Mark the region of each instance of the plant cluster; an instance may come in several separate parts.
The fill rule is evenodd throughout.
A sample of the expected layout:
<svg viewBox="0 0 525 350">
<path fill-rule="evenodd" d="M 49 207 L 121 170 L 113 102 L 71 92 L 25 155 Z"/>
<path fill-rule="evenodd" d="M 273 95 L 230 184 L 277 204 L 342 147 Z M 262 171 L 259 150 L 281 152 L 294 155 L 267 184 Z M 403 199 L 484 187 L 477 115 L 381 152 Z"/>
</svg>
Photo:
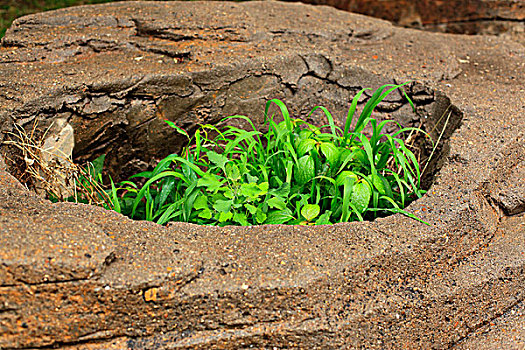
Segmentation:
<svg viewBox="0 0 525 350">
<path fill-rule="evenodd" d="M 239 119 L 249 124 L 252 130 L 246 130 L 230 125 L 221 130 L 212 125 L 203 125 L 192 138 L 170 121 L 165 121 L 178 132 L 188 137 L 190 142 L 181 155 L 173 154 L 161 160 L 153 170 L 137 174 L 116 186 L 111 182 L 112 189 L 108 191 L 113 209 L 135 219 L 149 220 L 162 224 L 172 221 L 189 222 L 205 225 L 240 225 L 289 224 L 318 225 L 369 219 L 388 213 L 401 213 L 420 220 L 403 209 L 409 202 L 422 196 L 420 168 L 417 159 L 399 135 L 408 132 L 423 132 L 416 128 L 401 128 L 391 134 L 384 132 L 385 125 L 398 122 L 390 120 L 379 122 L 371 116 L 373 109 L 394 90 L 400 89 L 413 107 L 412 102 L 402 89 L 402 85 L 387 84 L 376 90 L 364 107 L 351 131 L 351 126 L 358 102 L 365 89 L 360 91 L 353 99 L 343 129 L 339 128 L 326 108 L 317 106 L 310 113 L 321 110 L 327 118 L 327 124 L 317 127 L 300 119 L 292 119 L 283 101 L 272 99 L 266 105 L 265 132 L 259 131 L 248 117 L 237 115 L 223 119 Z M 277 122 L 268 113 L 271 104 L 278 106 L 284 120 Z M 372 128 L 368 136 L 364 133 L 365 127 Z M 134 181 L 141 178 L 143 186 Z"/>
</svg>

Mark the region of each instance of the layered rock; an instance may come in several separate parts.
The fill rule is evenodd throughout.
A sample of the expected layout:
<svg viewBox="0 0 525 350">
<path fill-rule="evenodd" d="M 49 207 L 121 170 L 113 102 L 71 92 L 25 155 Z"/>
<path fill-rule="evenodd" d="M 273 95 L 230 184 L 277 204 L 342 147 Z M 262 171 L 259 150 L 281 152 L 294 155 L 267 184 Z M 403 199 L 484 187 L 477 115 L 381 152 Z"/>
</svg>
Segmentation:
<svg viewBox="0 0 525 350">
<path fill-rule="evenodd" d="M 167 118 L 190 130 L 198 123 L 215 123 L 228 114 L 248 114 L 260 123 L 265 99 L 282 97 L 296 116 L 304 116 L 314 104 L 324 104 L 342 119 L 354 94 L 362 87 L 374 88 L 388 82 L 416 81 L 408 91 L 418 106 L 418 114 L 411 115 L 402 96 L 394 96 L 382 105 L 377 115 L 391 116 L 406 123 L 422 124 L 441 145 L 429 193 L 406 209 L 430 223 L 430 227 L 399 215 L 368 222 L 315 227 L 279 226 L 210 228 L 181 223 L 164 226 L 132 220 L 100 208 L 69 203 L 53 204 L 34 195 L 6 170 L 11 164 L 0 166 L 0 348 L 128 349 L 288 347 L 313 348 L 365 347 L 370 349 L 453 347 L 522 303 L 525 294 L 523 188 L 520 176 L 525 162 L 523 106 L 525 51 L 522 45 L 491 37 L 454 36 L 395 28 L 390 23 L 325 7 L 269 2 L 228 3 L 214 2 L 130 2 L 72 8 L 20 18 L 7 33 L 0 50 L 0 130 L 10 131 L 14 123 L 29 128 L 36 119 L 43 128 L 58 119 L 68 121 L 75 133 L 75 156 L 81 160 L 106 152 L 115 173 L 121 165 L 129 170 L 153 162 L 181 144 L 162 120 Z M 5 145 L 0 151 L 10 157 Z"/>
</svg>

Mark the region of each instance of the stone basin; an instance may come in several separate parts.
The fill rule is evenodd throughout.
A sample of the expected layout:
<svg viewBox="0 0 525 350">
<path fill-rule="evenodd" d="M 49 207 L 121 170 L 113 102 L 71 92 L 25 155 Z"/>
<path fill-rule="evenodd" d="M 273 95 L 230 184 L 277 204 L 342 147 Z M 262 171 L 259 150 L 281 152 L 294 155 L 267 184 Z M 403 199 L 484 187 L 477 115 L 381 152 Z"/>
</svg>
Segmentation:
<svg viewBox="0 0 525 350">
<path fill-rule="evenodd" d="M 427 226 L 399 214 L 367 222 L 314 227 L 273 225 L 217 228 L 173 222 L 166 226 L 132 220 L 102 208 L 72 203 L 52 204 L 29 191 L 11 174 L 10 151 L 3 145 L 0 178 L 0 348 L 128 349 L 295 348 L 447 348 L 462 344 L 467 337 L 521 303 L 525 293 L 525 146 L 524 125 L 525 49 L 521 44 L 502 38 L 431 33 L 394 27 L 388 22 L 320 6 L 272 2 L 195 2 L 126 2 L 77 7 L 23 17 L 8 30 L 0 48 L 0 127 L 4 139 L 15 123 L 29 128 L 36 119 L 43 129 L 59 118 L 72 125 L 76 139 L 74 155 L 79 162 L 107 152 L 111 171 L 122 176 L 154 163 L 183 144 L 161 120 L 168 119 L 191 131 L 200 123 L 216 123 L 226 115 L 246 114 L 261 122 L 264 101 L 275 97 L 283 99 L 296 116 L 304 116 L 314 105 L 323 104 L 335 115 L 344 116 L 352 97 L 363 87 L 375 88 L 385 83 L 413 81 L 408 90 L 419 110 L 413 115 L 402 97 L 394 95 L 379 107 L 378 116 L 395 118 L 404 124 L 421 125 L 442 144 L 427 176 L 428 193 L 406 209 L 431 224 Z"/>
</svg>

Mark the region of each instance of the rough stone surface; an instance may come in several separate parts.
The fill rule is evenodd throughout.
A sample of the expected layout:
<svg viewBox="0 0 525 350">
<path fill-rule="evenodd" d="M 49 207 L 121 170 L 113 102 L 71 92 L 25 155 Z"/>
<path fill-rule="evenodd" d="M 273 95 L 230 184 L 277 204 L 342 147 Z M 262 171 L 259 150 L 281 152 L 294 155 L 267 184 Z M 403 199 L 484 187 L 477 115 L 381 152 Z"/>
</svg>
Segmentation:
<svg viewBox="0 0 525 350">
<path fill-rule="evenodd" d="M 521 0 L 449 0 L 445 1 L 437 0 L 303 0 L 302 2 L 321 5 L 329 5 L 341 9 L 353 12 L 372 16 L 388 20 L 402 26 L 424 29 L 434 31 L 463 34 L 486 34 L 497 35 L 502 34 L 520 42 L 525 45 L 525 3 Z"/>
<path fill-rule="evenodd" d="M 75 155 L 80 159 L 107 152 L 114 165 L 145 164 L 180 144 L 161 120 L 169 119 L 184 127 L 218 120 L 228 114 L 245 113 L 260 121 L 264 101 L 275 96 L 284 99 L 296 115 L 304 115 L 313 104 L 322 103 L 343 116 L 353 95 L 362 87 L 376 87 L 386 82 L 416 80 L 409 90 L 419 108 L 416 119 L 407 118 L 402 98 L 394 96 L 382 106 L 382 114 L 390 114 L 405 122 L 422 123 L 436 140 L 442 133 L 439 172 L 427 195 L 407 208 L 432 225 L 428 226 L 398 215 L 363 223 L 350 223 L 319 227 L 277 226 L 212 228 L 179 223 L 166 226 L 134 221 L 100 208 L 69 203 L 51 204 L 28 191 L 0 164 L 0 348 L 127 349 L 296 348 L 477 348 L 497 343 L 506 323 L 523 327 L 521 308 L 525 294 L 525 227 L 523 182 L 525 109 L 525 47 L 505 38 L 456 36 L 397 28 L 386 22 L 329 8 L 271 2 L 227 3 L 131 2 L 72 8 L 20 18 L 8 31 L 0 49 L 0 130 L 9 131 L 15 122 L 28 128 L 36 118 L 44 125 L 67 115 L 75 133 Z M 520 348 L 519 335 L 505 339 L 508 348 Z M 483 330 L 492 337 L 484 343 Z"/>
</svg>

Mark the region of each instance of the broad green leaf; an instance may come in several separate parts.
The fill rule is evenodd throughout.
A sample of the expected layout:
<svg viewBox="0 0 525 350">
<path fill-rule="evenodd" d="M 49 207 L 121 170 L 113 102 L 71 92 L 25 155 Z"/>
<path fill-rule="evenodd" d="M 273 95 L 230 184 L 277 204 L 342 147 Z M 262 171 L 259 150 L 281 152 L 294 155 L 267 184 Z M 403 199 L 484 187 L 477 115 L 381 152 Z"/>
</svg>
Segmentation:
<svg viewBox="0 0 525 350">
<path fill-rule="evenodd" d="M 303 185 L 307 183 L 312 180 L 315 176 L 315 163 L 313 157 L 309 155 L 306 155 L 298 159 L 296 166 L 296 170 L 294 174 L 294 179 L 299 185 Z"/>
<path fill-rule="evenodd" d="M 272 197 L 266 202 L 270 208 L 282 209 L 286 208 L 286 203 L 284 199 L 280 197 Z"/>
<path fill-rule="evenodd" d="M 261 191 L 265 192 L 262 194 L 266 194 L 268 192 L 269 188 L 269 183 L 267 182 L 263 182 L 258 185 L 261 190 Z"/>
<path fill-rule="evenodd" d="M 289 196 L 290 190 L 291 189 L 290 184 L 289 182 L 286 182 L 284 183 L 276 189 L 270 189 L 268 193 L 277 197 L 286 198 Z"/>
<path fill-rule="evenodd" d="M 218 221 L 221 223 L 223 223 L 229 220 L 233 217 L 233 214 L 230 212 L 220 212 Z"/>
<path fill-rule="evenodd" d="M 168 197 L 174 188 L 176 184 L 176 178 L 174 177 L 166 177 L 162 183 L 162 187 L 159 196 L 159 202 L 158 207 L 162 207 L 166 201 Z"/>
<path fill-rule="evenodd" d="M 343 171 L 337 176 L 336 180 L 336 184 L 337 186 L 341 186 L 343 185 L 346 178 L 349 177 L 354 179 L 354 181 L 358 181 L 358 177 L 354 172 L 350 171 Z"/>
<path fill-rule="evenodd" d="M 219 190 L 223 192 L 223 194 L 226 198 L 233 199 L 235 198 L 235 194 L 229 187 L 225 186 L 224 186 L 219 189 Z"/>
<path fill-rule="evenodd" d="M 294 219 L 292 212 L 287 208 L 283 210 L 278 210 L 270 211 L 266 220 L 264 223 L 267 224 L 283 224 L 293 219 Z"/>
<path fill-rule="evenodd" d="M 256 215 L 256 219 L 259 224 L 260 224 L 264 223 L 267 218 L 266 212 L 265 214 L 260 208 L 257 208 Z"/>
<path fill-rule="evenodd" d="M 218 180 L 216 176 L 211 174 L 205 174 L 204 176 L 200 178 L 197 182 L 197 186 L 200 187 L 205 187 L 208 192 L 216 193 L 222 185 L 222 182 Z"/>
<path fill-rule="evenodd" d="M 220 168 L 224 170 L 225 169 L 225 165 L 228 161 L 227 157 L 225 157 L 225 156 L 212 151 L 208 151 L 207 154 L 207 156 L 210 162 L 211 162 Z"/>
<path fill-rule="evenodd" d="M 236 212 L 233 216 L 233 221 L 238 223 L 242 226 L 249 226 L 246 215 L 244 213 L 240 213 Z"/>
<path fill-rule="evenodd" d="M 367 155 L 365 151 L 361 149 L 358 149 L 357 151 L 356 149 L 353 155 L 353 158 L 360 162 L 364 167 L 368 167 L 369 163 L 369 161 Z"/>
<path fill-rule="evenodd" d="M 315 204 L 305 204 L 301 209 L 301 215 L 309 222 L 310 222 L 318 216 L 320 212 L 320 208 L 319 205 Z"/>
<path fill-rule="evenodd" d="M 233 203 L 233 201 L 231 200 L 216 200 L 214 204 L 213 203 L 213 208 L 218 211 L 224 213 L 229 212 Z"/>
<path fill-rule="evenodd" d="M 304 139 L 300 141 L 297 147 L 297 153 L 299 157 L 301 157 L 308 153 L 308 152 L 314 148 L 317 142 L 316 140 L 312 139 Z"/>
<path fill-rule="evenodd" d="M 353 186 L 353 188 L 351 197 L 351 201 L 355 206 L 360 213 L 363 213 L 368 207 L 372 193 L 370 187 L 366 181 L 361 181 Z"/>
<path fill-rule="evenodd" d="M 253 176 L 249 174 L 246 174 L 246 178 L 248 183 L 253 183 L 251 182 L 257 183 L 259 179 L 257 176 Z"/>
<path fill-rule="evenodd" d="M 193 206 L 196 210 L 203 209 L 207 209 L 208 207 L 207 197 L 204 195 L 199 195 L 201 196 L 197 197 L 195 201 Z"/>
<path fill-rule="evenodd" d="M 230 162 L 225 165 L 225 170 L 226 176 L 229 180 L 236 181 L 240 179 L 241 177 L 240 171 L 238 167 L 235 163 Z"/>
<path fill-rule="evenodd" d="M 205 208 L 199 212 L 198 217 L 206 219 L 211 219 L 212 215 L 212 213 L 210 209 L 209 208 Z"/>
<path fill-rule="evenodd" d="M 331 218 L 332 211 L 328 210 L 329 211 L 326 211 L 316 220 L 315 225 L 328 225 L 332 224 L 330 221 L 330 216 Z"/>
<path fill-rule="evenodd" d="M 322 142 L 320 146 L 321 153 L 325 156 L 329 163 L 333 166 L 338 162 L 339 158 L 339 153 L 340 153 L 336 146 L 332 143 L 328 142 Z"/>
<path fill-rule="evenodd" d="M 307 205 L 309 200 L 310 200 L 311 196 L 311 194 L 300 194 L 300 199 L 297 203 L 297 207 L 299 208 L 305 205 Z M 299 215 L 299 212 L 298 213 Z"/>
<path fill-rule="evenodd" d="M 371 175 L 371 181 L 373 185 L 381 195 L 385 195 L 386 193 L 386 189 L 382 180 L 379 174 L 375 173 L 374 173 L 372 174 Z"/>
<path fill-rule="evenodd" d="M 251 199 L 255 199 L 259 196 L 266 194 L 268 189 L 268 183 L 267 182 L 260 184 L 261 185 L 254 183 L 242 184 L 240 188 L 240 191 L 241 195 L 245 196 Z"/>
<path fill-rule="evenodd" d="M 244 204 L 245 208 L 251 213 L 249 214 L 255 215 L 257 211 L 257 207 L 256 207 L 252 205 L 247 203 L 248 204 Z"/>
<path fill-rule="evenodd" d="M 372 174 L 371 177 L 372 182 L 374 186 L 378 191 L 381 195 L 384 195 L 391 198 L 393 197 L 391 186 L 387 179 L 383 176 L 380 174 Z"/>
</svg>

